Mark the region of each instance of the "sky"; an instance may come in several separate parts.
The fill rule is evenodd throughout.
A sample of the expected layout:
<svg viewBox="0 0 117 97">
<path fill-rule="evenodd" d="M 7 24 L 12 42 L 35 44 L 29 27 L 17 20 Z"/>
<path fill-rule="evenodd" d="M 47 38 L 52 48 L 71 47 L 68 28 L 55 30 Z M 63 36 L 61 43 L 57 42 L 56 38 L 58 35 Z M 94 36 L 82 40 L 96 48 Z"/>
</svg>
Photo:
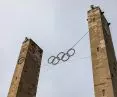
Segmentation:
<svg viewBox="0 0 117 97">
<path fill-rule="evenodd" d="M 111 23 L 110 27 L 114 46 L 116 54 L 117 56 L 117 40 L 116 36 L 117 36 L 116 32 L 117 18 L 117 11 L 115 11 L 117 8 L 116 3 L 117 5 L 117 0 L 0 0 L 0 97 L 7 97 L 8 92 L 18 57 L 22 43 L 26 37 L 32 38 L 44 51 L 43 56 L 38 86 L 37 93 L 36 97 L 94 97 L 94 92 L 92 72 L 92 67 L 90 53 L 90 46 L 89 35 L 86 35 L 74 49 L 76 50 L 76 54 L 72 57 L 66 62 L 62 62 L 55 66 L 48 64 L 47 60 L 50 56 L 55 55 L 62 51 L 66 51 L 70 48 L 88 31 L 87 16 L 87 12 L 92 4 L 96 5 L 101 7 L 101 8 L 105 13 L 107 20 Z"/>
</svg>

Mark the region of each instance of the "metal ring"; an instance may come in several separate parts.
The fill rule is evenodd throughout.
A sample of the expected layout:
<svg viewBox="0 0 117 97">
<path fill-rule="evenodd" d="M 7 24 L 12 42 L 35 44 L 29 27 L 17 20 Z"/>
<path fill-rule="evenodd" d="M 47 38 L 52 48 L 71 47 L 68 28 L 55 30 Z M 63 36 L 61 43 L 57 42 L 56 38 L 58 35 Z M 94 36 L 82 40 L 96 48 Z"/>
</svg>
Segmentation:
<svg viewBox="0 0 117 97">
<path fill-rule="evenodd" d="M 67 53 L 69 56 L 70 57 L 74 55 L 75 53 L 75 49 L 72 48 L 68 50 Z M 70 51 L 73 51 L 72 55 L 71 53 L 70 55 Z"/>
<path fill-rule="evenodd" d="M 63 55 L 65 56 L 62 57 L 62 61 L 64 62 L 68 60 L 70 58 L 68 54 L 67 53 Z M 68 57 L 65 59 L 64 59 L 67 54 Z"/>
<path fill-rule="evenodd" d="M 48 62 L 49 64 L 52 64 L 55 58 L 55 56 L 52 56 L 48 59 Z M 50 59 L 52 59 L 52 61 L 50 62 Z M 52 59 L 53 58 L 53 59 Z"/>
<path fill-rule="evenodd" d="M 65 54 L 64 52 L 61 52 L 56 56 L 60 59 L 58 60 L 62 60 L 62 59 Z M 62 56 L 61 57 L 61 55 L 62 55 Z"/>
<path fill-rule="evenodd" d="M 20 64 L 21 64 L 25 61 L 25 57 L 21 57 L 19 58 L 17 63 Z"/>
<path fill-rule="evenodd" d="M 55 57 L 52 62 L 53 65 L 55 65 L 59 63 L 60 59 L 57 57 Z M 56 60 L 57 58 L 57 62 L 55 62 Z"/>
</svg>

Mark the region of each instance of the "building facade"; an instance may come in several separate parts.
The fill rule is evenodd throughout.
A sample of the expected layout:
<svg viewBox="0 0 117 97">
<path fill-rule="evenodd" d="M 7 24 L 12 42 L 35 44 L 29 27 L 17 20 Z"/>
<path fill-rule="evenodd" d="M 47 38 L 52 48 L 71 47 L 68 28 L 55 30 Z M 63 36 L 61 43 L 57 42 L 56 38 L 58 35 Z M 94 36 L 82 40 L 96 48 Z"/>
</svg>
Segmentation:
<svg viewBox="0 0 117 97">
<path fill-rule="evenodd" d="M 92 59 L 93 77 L 94 81 L 95 97 L 117 97 L 117 63 L 115 54 L 113 44 L 111 35 L 109 26 L 110 24 L 106 19 L 104 15 L 104 12 L 101 11 L 100 7 L 97 7 L 91 6 L 91 10 L 88 11 L 88 21 L 89 31 L 90 41 L 91 53 Z"/>
<path fill-rule="evenodd" d="M 8 96 L 6 97 L 36 97 L 36 93 L 37 89 L 38 81 L 40 70 L 42 55 L 43 51 L 33 40 L 29 39 L 26 38 L 22 45 L 19 57 L 17 63 L 13 77 L 9 91 Z"/>
</svg>

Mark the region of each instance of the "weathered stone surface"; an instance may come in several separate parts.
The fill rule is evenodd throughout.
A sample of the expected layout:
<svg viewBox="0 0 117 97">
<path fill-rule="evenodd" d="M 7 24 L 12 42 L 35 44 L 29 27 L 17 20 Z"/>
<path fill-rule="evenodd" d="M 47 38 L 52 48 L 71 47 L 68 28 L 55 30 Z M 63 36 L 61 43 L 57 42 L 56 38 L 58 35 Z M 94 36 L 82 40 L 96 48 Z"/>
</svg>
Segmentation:
<svg viewBox="0 0 117 97">
<path fill-rule="evenodd" d="M 8 96 L 6 97 L 35 97 L 36 95 L 37 88 L 39 75 L 41 63 L 42 55 L 43 52 L 42 49 L 37 46 L 31 39 L 27 39 L 22 45 L 20 53 L 16 67 L 12 81 L 11 86 L 9 90 Z"/>
<path fill-rule="evenodd" d="M 115 54 L 113 45 L 111 37 L 111 35 L 108 23 L 104 16 L 99 7 L 96 7 L 88 11 L 88 23 L 89 27 L 90 43 L 91 51 L 92 61 L 93 75 L 94 81 L 95 97 L 117 97 L 117 67 Z"/>
</svg>

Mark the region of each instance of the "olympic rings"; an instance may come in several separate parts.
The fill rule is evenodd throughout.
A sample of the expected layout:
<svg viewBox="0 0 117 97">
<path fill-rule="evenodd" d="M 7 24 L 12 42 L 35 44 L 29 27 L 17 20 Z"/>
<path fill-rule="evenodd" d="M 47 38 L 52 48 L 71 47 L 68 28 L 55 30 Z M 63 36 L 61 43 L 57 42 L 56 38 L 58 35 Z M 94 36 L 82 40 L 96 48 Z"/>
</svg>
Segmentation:
<svg viewBox="0 0 117 97">
<path fill-rule="evenodd" d="M 57 65 L 60 61 L 60 60 L 64 62 L 69 60 L 69 58 L 75 54 L 75 49 L 71 48 L 66 52 L 68 53 L 61 52 L 56 56 L 58 57 L 52 56 L 48 59 L 48 63 L 50 64 Z"/>
</svg>

